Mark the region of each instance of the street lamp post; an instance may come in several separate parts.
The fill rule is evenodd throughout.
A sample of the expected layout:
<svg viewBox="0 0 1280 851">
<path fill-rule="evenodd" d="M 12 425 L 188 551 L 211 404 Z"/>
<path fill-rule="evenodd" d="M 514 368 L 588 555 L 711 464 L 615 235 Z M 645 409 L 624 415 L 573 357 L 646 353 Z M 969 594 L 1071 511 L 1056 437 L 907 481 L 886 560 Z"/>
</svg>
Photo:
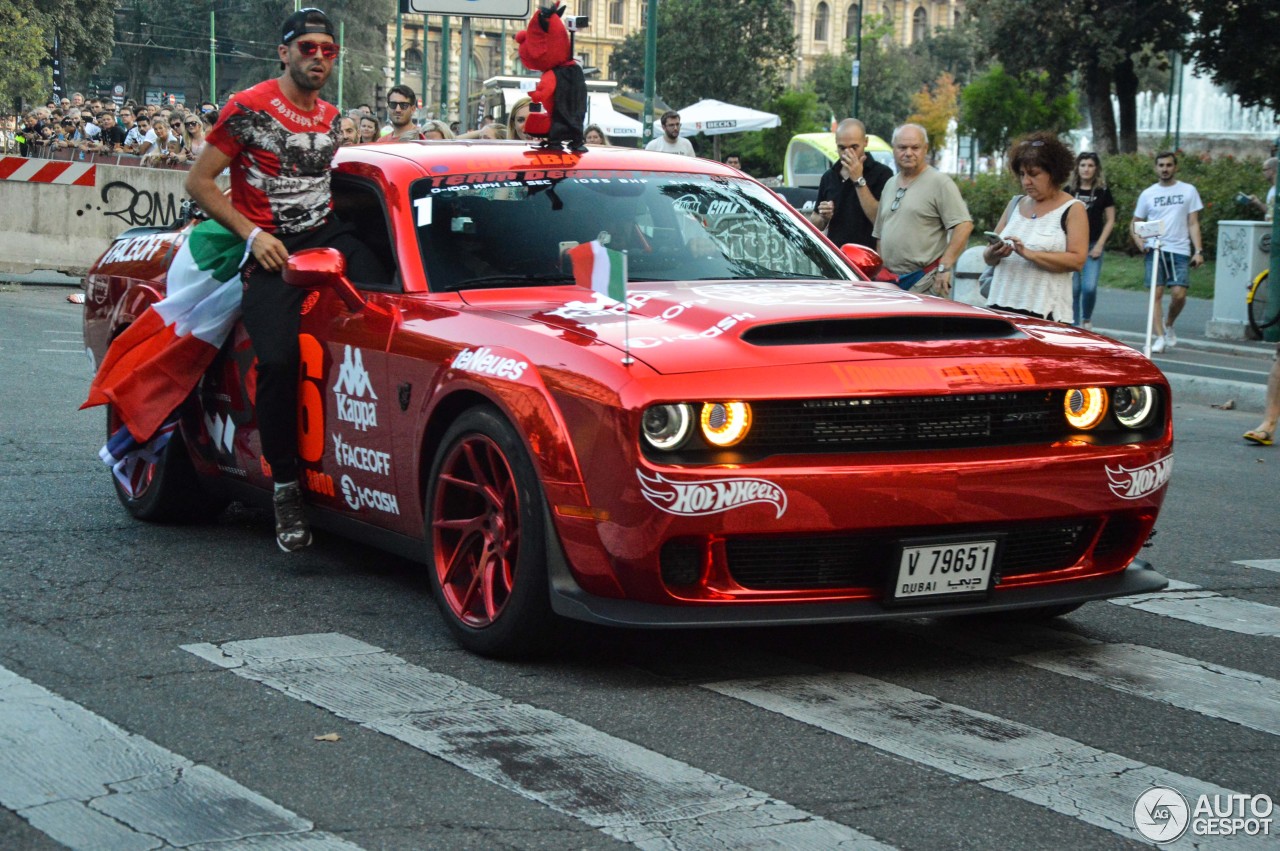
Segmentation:
<svg viewBox="0 0 1280 851">
<path fill-rule="evenodd" d="M 403 19 L 403 13 L 399 4 L 397 5 L 396 20 L 394 70 L 394 85 L 399 86 L 402 82 L 402 63 Z"/>
<path fill-rule="evenodd" d="M 215 12 L 210 9 L 210 38 L 209 42 L 210 50 L 209 79 L 209 99 L 216 102 L 217 98 L 216 83 L 216 45 L 215 22 Z"/>
<path fill-rule="evenodd" d="M 861 42 L 862 26 L 861 1 L 856 6 L 856 50 L 852 68 L 852 80 L 853 96 L 851 117 L 855 118 L 859 117 L 860 66 L 861 62 Z"/>
<path fill-rule="evenodd" d="M 642 119 L 642 146 L 653 139 L 653 131 L 655 92 L 656 87 L 655 78 L 657 59 L 657 24 L 658 0 L 647 0 L 646 41 L 644 92 L 644 103 Z"/>
</svg>

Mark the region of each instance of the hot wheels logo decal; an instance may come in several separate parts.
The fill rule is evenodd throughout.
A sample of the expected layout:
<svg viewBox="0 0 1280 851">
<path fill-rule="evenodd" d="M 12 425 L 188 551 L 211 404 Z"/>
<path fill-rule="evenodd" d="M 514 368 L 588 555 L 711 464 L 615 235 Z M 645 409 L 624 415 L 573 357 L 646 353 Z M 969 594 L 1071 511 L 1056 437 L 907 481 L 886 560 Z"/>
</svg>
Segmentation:
<svg viewBox="0 0 1280 851">
<path fill-rule="evenodd" d="M 637 471 L 642 493 L 646 500 L 659 509 L 668 513 L 685 516 L 699 516 L 720 513 L 754 503 L 766 503 L 775 506 L 778 519 L 784 514 L 787 504 L 786 494 L 780 487 L 769 481 L 753 478 L 729 478 L 689 482 L 671 481 L 659 473 L 647 478 L 642 471 Z"/>
<path fill-rule="evenodd" d="M 1172 455 L 1139 467 L 1133 468 L 1122 466 L 1114 468 L 1107 466 L 1106 471 L 1109 481 L 1110 490 L 1121 499 L 1139 499 L 1151 494 L 1167 484 L 1170 478 L 1172 469 Z"/>
</svg>

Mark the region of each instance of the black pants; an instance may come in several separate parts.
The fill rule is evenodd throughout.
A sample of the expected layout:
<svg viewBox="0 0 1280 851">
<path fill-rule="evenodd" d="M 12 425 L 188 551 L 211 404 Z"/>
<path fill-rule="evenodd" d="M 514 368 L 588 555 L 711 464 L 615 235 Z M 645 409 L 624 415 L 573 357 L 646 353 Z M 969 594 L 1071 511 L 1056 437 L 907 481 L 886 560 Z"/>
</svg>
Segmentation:
<svg viewBox="0 0 1280 851">
<path fill-rule="evenodd" d="M 251 260 L 243 272 L 242 321 L 253 345 L 257 359 L 256 401 L 255 406 L 263 454 L 276 482 L 292 482 L 298 478 L 297 438 L 298 419 L 297 406 L 300 352 L 298 338 L 301 306 L 309 291 L 285 284 L 281 272 L 269 272 Z M 347 260 L 347 276 L 354 281 L 377 281 L 386 279 L 385 268 L 365 244 L 356 238 L 351 226 L 329 221 L 317 229 L 299 234 L 278 236 L 291 254 L 304 248 L 333 247 L 342 252 Z"/>
</svg>

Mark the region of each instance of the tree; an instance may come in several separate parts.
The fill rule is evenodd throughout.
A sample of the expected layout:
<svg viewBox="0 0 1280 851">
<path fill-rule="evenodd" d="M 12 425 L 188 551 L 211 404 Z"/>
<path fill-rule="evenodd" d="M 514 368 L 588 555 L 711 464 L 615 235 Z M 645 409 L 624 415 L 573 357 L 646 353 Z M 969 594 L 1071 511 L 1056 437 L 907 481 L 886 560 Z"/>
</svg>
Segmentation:
<svg viewBox="0 0 1280 851">
<path fill-rule="evenodd" d="M 909 113 L 911 95 L 934 76 L 921 76 L 918 66 L 914 65 L 910 54 L 893 41 L 891 24 L 879 16 L 869 16 L 863 19 L 862 54 L 859 94 L 859 119 L 866 125 L 868 132 L 889 139 L 894 127 L 903 122 Z M 855 54 L 853 43 L 847 43 L 844 54 L 827 54 L 814 59 L 807 79 L 817 95 L 821 106 L 837 118 L 850 117 L 852 110 L 851 64 Z"/>
<path fill-rule="evenodd" d="M 1280 113 L 1280 56 L 1274 48 L 1274 40 L 1280 31 L 1280 7 L 1273 3 L 1194 0 L 1191 5 L 1197 16 L 1194 20 L 1190 48 L 1197 64 L 1208 70 L 1214 82 L 1232 91 L 1244 106 L 1262 106 Z"/>
<path fill-rule="evenodd" d="M 1053 94 L 1047 72 L 1027 73 L 1017 77 L 1008 74 L 1001 65 L 997 64 L 962 90 L 961 95 L 960 127 L 975 136 L 982 151 L 1003 152 L 1016 137 L 1035 130 L 1045 130 L 1061 133 L 1071 128 L 1079 119 L 1072 93 Z"/>
<path fill-rule="evenodd" d="M 51 91 L 52 76 L 50 70 L 40 66 L 46 55 L 43 31 L 33 18 L 31 3 L 20 0 L 0 0 L 0 31 L 6 34 L 6 48 L 0 51 L 0 101 L 7 105 L 22 100 L 44 100 Z"/>
<path fill-rule="evenodd" d="M 1191 23 L 1187 5 L 1179 0 L 1065 0 L 1051 5 L 1027 0 L 970 0 L 966 8 L 980 23 L 988 51 L 1016 76 L 1029 71 L 1046 72 L 1054 85 L 1054 95 L 1065 93 L 1074 74 L 1079 73 L 1087 96 L 1096 145 L 1101 152 L 1135 151 L 1137 146 L 1136 99 L 1138 89 L 1137 58 L 1180 48 Z M 1113 86 L 1119 106 L 1119 133 L 1110 100 Z"/>
<path fill-rule="evenodd" d="M 959 89 L 950 73 L 943 71 L 932 88 L 924 85 L 912 98 L 912 105 L 915 111 L 907 120 L 925 127 L 929 146 L 935 156 L 945 145 L 950 122 L 957 116 Z"/>
<path fill-rule="evenodd" d="M 64 61 L 93 70 L 105 63 L 110 56 L 114 45 L 114 24 L 115 0 L 33 0 L 38 13 L 36 17 L 44 32 L 46 42 L 51 45 L 55 28 L 59 37 Z"/>
<path fill-rule="evenodd" d="M 785 13 L 782 0 L 666 0 L 658 6 L 658 63 L 656 81 L 658 92 L 667 103 L 684 105 L 709 97 L 736 104 L 759 108 L 784 91 L 786 74 L 794 60 L 795 38 L 790 16 Z M 636 34 L 614 55 L 612 73 L 622 81 L 644 81 L 643 50 L 635 47 L 636 41 L 643 48 L 643 34 Z"/>
</svg>

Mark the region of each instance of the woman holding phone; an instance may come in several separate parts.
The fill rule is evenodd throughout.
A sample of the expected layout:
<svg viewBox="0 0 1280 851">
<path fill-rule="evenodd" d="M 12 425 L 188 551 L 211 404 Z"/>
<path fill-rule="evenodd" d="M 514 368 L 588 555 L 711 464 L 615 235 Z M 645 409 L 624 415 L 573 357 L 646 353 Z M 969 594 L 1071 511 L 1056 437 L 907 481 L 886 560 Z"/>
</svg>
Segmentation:
<svg viewBox="0 0 1280 851">
<path fill-rule="evenodd" d="M 1041 132 L 1026 136 L 1011 147 L 1007 161 L 1010 171 L 1019 179 L 1024 194 L 1013 197 L 996 227 L 997 237 L 982 253 L 987 264 L 995 267 L 987 303 L 993 307 L 1065 323 L 1072 317 L 1072 275 L 1083 268 L 1088 251 L 1088 224 L 1084 206 L 1062 188 L 1071 173 L 1075 157 L 1053 133 Z"/>
</svg>

